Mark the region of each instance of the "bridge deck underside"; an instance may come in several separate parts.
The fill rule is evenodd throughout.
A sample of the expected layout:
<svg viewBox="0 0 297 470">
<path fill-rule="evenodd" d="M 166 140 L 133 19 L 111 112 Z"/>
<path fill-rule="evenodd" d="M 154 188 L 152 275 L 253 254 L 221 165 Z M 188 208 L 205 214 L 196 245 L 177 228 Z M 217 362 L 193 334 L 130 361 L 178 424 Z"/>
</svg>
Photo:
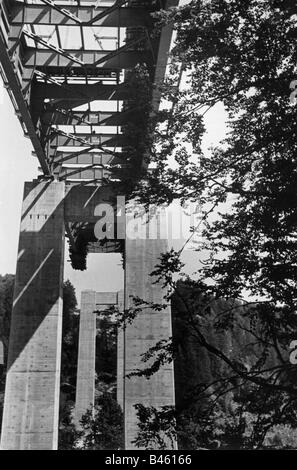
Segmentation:
<svg viewBox="0 0 297 470">
<path fill-rule="evenodd" d="M 78 181 L 91 181 L 99 183 L 121 179 L 121 167 L 127 175 L 127 168 L 141 168 L 143 164 L 143 151 L 140 147 L 146 133 L 149 116 L 155 103 L 153 85 L 157 78 L 164 74 L 164 60 L 170 45 L 171 32 L 166 31 L 166 48 L 160 52 L 164 33 L 158 32 L 152 15 L 160 8 L 177 4 L 177 0 L 154 2 L 147 0 L 58 1 L 48 0 L 4 0 L 0 7 L 0 49 L 1 73 L 25 133 L 31 140 L 43 174 L 54 176 L 57 180 Z M 137 170 L 134 179 L 139 177 Z"/>
</svg>

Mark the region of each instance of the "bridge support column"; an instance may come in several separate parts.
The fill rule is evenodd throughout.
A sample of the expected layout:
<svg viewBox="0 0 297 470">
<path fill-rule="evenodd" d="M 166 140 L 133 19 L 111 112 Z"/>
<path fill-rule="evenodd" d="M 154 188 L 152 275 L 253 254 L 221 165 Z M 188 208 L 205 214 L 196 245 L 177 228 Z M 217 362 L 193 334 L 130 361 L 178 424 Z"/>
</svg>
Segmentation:
<svg viewBox="0 0 297 470">
<path fill-rule="evenodd" d="M 52 181 L 42 182 L 34 181 L 25 185 L 16 275 L 9 347 L 5 397 L 1 437 L 1 450 L 57 450 L 58 432 L 60 372 L 62 324 L 62 292 L 64 245 L 64 209 L 65 183 Z"/>
<path fill-rule="evenodd" d="M 88 291 L 83 291 L 81 295 L 81 308 L 80 319 L 79 342 L 78 364 L 77 375 L 76 394 L 75 415 L 74 420 L 77 427 L 80 427 L 79 423 L 82 417 L 95 403 L 95 373 L 96 351 L 96 313 L 106 309 L 112 305 L 117 305 L 121 312 L 124 308 L 124 292 L 113 293 Z M 117 356 L 117 401 L 123 409 L 123 333 L 120 329 L 118 333 Z"/>
<path fill-rule="evenodd" d="M 124 333 L 122 328 L 118 328 L 117 335 L 117 402 L 121 407 L 123 411 L 124 408 Z M 120 312 L 124 312 L 124 291 L 118 291 L 118 304 L 117 306 Z"/>
<path fill-rule="evenodd" d="M 79 338 L 78 363 L 77 372 L 76 397 L 75 408 L 75 414 L 74 421 L 77 427 L 80 428 L 80 420 L 87 410 L 94 406 L 95 396 L 95 369 L 96 347 L 96 291 L 83 291 L 81 294 L 81 308 L 80 315 Z"/>
<path fill-rule="evenodd" d="M 4 345 L 1 339 L 0 340 L 0 366 L 3 366 L 4 364 Z"/>
<path fill-rule="evenodd" d="M 153 284 L 154 280 L 150 275 L 159 261 L 160 254 L 167 251 L 167 240 L 159 238 L 149 239 L 149 230 L 146 230 L 147 239 L 130 239 L 127 234 L 125 258 L 125 309 L 133 305 L 132 295 L 145 301 L 164 304 L 164 288 L 157 284 Z M 174 406 L 175 400 L 173 364 L 168 364 L 163 367 L 148 380 L 144 377 L 134 377 L 129 379 L 125 377 L 124 386 L 125 443 L 126 450 L 137 449 L 133 441 L 136 437 L 138 432 L 137 417 L 134 405 L 140 403 L 146 406 L 153 406 L 157 409 L 165 405 Z M 171 313 L 170 307 L 158 312 L 146 308 L 138 315 L 131 325 L 126 325 L 124 347 L 124 367 L 125 375 L 136 369 L 142 369 L 147 365 L 141 361 L 141 355 L 162 339 L 167 339 L 172 336 Z M 160 218 L 150 222 L 150 232 L 160 233 Z M 168 442 L 168 449 L 173 448 L 172 444 Z M 163 224 L 162 230 L 166 229 Z M 153 222 L 156 226 L 152 227 Z"/>
</svg>

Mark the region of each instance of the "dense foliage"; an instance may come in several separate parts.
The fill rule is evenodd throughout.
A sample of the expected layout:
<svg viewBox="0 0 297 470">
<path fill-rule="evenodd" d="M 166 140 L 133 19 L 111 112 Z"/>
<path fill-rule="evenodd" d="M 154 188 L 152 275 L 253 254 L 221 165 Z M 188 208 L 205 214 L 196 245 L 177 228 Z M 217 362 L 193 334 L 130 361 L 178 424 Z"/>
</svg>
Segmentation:
<svg viewBox="0 0 297 470">
<path fill-rule="evenodd" d="M 123 414 L 120 406 L 110 393 L 103 393 L 96 401 L 95 407 L 93 411 L 89 410 L 83 417 L 81 421 L 83 430 L 82 448 L 85 450 L 116 450 L 123 449 L 124 444 L 123 439 L 124 434 L 123 427 Z"/>
<path fill-rule="evenodd" d="M 7 357 L 8 348 L 8 344 L 10 329 L 10 322 L 12 306 L 13 298 L 14 280 L 14 276 L 10 274 L 5 275 L 0 277 L 0 339 L 4 346 L 4 350 L 5 360 Z"/>
<path fill-rule="evenodd" d="M 10 322 L 13 296 L 14 280 L 14 276 L 9 274 L 0 277 L 0 341 L 2 342 L 4 353 L 4 365 L 0 364 L 0 423 L 2 422 L 3 404 L 4 400 L 5 380 L 5 364 L 7 360 L 8 346 L 9 335 L 10 329 Z"/>
<path fill-rule="evenodd" d="M 151 152 L 155 165 L 136 194 L 143 203 L 169 203 L 176 199 L 202 203 L 203 242 L 197 249 L 206 261 L 198 267 L 196 282 L 186 281 L 192 294 L 180 293 L 179 313 L 187 325 L 187 334 L 198 348 L 205 365 L 197 378 L 198 394 L 189 394 L 187 408 L 180 413 L 180 423 L 184 412 L 192 419 L 196 445 L 211 445 L 219 431 L 221 445 L 242 448 L 256 448 L 266 445 L 271 428 L 279 423 L 292 429 L 297 427 L 296 402 L 296 366 L 289 361 L 290 343 L 296 336 L 297 264 L 296 251 L 297 205 L 295 191 L 297 179 L 297 150 L 296 143 L 297 115 L 292 82 L 297 76 L 297 7 L 288 1 L 269 0 L 194 0 L 185 6 L 158 14 L 159 23 L 173 22 L 178 35 L 172 55 L 171 73 L 162 94 L 175 105 L 169 110 L 164 110 L 155 117 L 161 121 Z M 218 104 L 223 105 L 227 116 L 228 134 L 222 144 L 205 152 L 202 144 L 205 132 L 204 115 Z M 172 293 L 177 291 L 176 276 L 182 268 L 179 262 L 180 254 L 172 252 L 163 255 L 155 274 Z M 178 353 L 174 341 L 158 344 L 144 358 L 156 357 L 154 365 L 136 373 L 147 376 Z M 248 362 L 242 355 L 226 348 L 226 342 L 238 334 L 238 322 L 247 331 L 253 350 Z M 239 299 L 245 304 L 244 323 L 238 312 L 238 307 L 221 305 L 220 315 L 210 317 L 205 305 L 220 299 Z M 187 83 L 181 90 L 176 85 L 181 66 Z M 217 396 L 228 396 L 228 388 L 232 389 L 229 408 Z M 219 376 L 212 377 L 211 364 L 218 361 Z M 206 398 L 206 409 L 197 403 L 203 403 L 201 392 L 212 390 Z M 187 144 L 192 144 L 196 154 L 194 159 Z M 203 301 L 197 299 L 197 290 L 201 292 Z M 141 429 L 140 437 L 145 438 L 145 429 Z M 209 406 L 214 399 L 215 403 L 211 411 Z"/>
</svg>

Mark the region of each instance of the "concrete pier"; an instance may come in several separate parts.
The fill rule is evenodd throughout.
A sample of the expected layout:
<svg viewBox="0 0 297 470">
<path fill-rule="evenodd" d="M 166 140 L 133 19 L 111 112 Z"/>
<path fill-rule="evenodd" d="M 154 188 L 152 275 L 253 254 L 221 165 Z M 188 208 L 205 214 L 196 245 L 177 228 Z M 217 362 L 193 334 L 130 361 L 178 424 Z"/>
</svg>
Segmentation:
<svg viewBox="0 0 297 470">
<path fill-rule="evenodd" d="M 64 204 L 65 184 L 61 182 L 42 182 L 34 181 L 25 185 L 20 234 L 12 318 L 11 323 L 4 408 L 1 437 L 1 450 L 57 450 L 59 403 L 62 320 L 62 294 L 64 243 Z"/>
<path fill-rule="evenodd" d="M 8 366 L 2 429 L 1 449 L 26 450 L 41 450 L 57 449 L 58 429 L 61 347 L 63 266 L 65 222 L 71 220 L 74 215 L 88 221 L 97 202 L 93 196 L 94 189 L 88 187 L 88 192 L 66 188 L 65 199 L 65 183 L 50 181 L 35 181 L 25 185 L 13 309 L 9 347 Z M 155 283 L 150 275 L 159 261 L 160 254 L 167 251 L 166 226 L 158 216 L 145 227 L 146 238 L 134 238 L 127 234 L 125 245 L 125 292 L 106 292 L 84 291 L 82 297 L 79 342 L 75 420 L 77 426 L 84 412 L 95 404 L 96 312 L 115 304 L 122 310 L 133 306 L 132 296 L 138 297 L 148 302 L 164 303 L 164 288 Z M 119 329 L 117 345 L 117 399 L 124 411 L 125 429 L 125 449 L 135 449 L 134 441 L 139 431 L 134 405 L 138 403 L 157 408 L 175 404 L 173 365 L 169 364 L 163 367 L 149 379 L 138 377 L 127 379 L 126 374 L 148 365 L 141 362 L 142 355 L 159 341 L 171 337 L 171 313 L 169 306 L 159 313 L 146 307 L 136 318 L 132 324 L 127 324 L 124 332 Z M 175 446 L 168 442 L 168 449 Z"/>
<path fill-rule="evenodd" d="M 124 332 L 122 328 L 119 328 L 117 334 L 117 402 L 121 407 L 123 411 L 124 408 Z M 124 312 L 124 291 L 120 291 L 118 294 L 118 308 L 120 312 Z"/>
<path fill-rule="evenodd" d="M 133 307 L 133 296 L 138 297 L 144 301 L 165 304 L 164 298 L 165 290 L 158 284 L 153 284 L 155 279 L 149 276 L 159 262 L 160 254 L 168 251 L 167 240 L 160 237 L 160 218 L 155 218 L 155 231 L 151 222 L 146 228 L 147 239 L 132 239 L 127 236 L 125 259 L 125 308 Z M 164 366 L 150 378 L 141 377 L 125 378 L 124 385 L 125 446 L 126 450 L 136 449 L 134 442 L 138 432 L 137 418 L 134 405 L 140 403 L 146 406 L 153 406 L 157 408 L 175 404 L 174 378 L 173 363 Z M 146 308 L 138 315 L 131 325 L 126 325 L 124 347 L 125 376 L 136 369 L 141 369 L 147 367 L 146 363 L 141 363 L 141 355 L 162 339 L 167 339 L 172 336 L 171 310 L 169 306 L 160 312 Z M 155 239 L 149 238 L 149 233 L 155 232 Z M 166 227 L 162 225 L 162 232 L 166 233 Z M 168 449 L 173 448 L 168 442 Z"/>
<path fill-rule="evenodd" d="M 80 425 L 80 420 L 87 410 L 94 406 L 95 394 L 95 373 L 96 341 L 96 293 L 90 290 L 81 292 L 81 308 L 80 315 L 79 338 L 78 361 L 77 374 L 76 397 L 74 422 L 79 429 Z"/>
<path fill-rule="evenodd" d="M 0 340 L 0 366 L 3 366 L 4 364 L 4 346 L 2 340 Z"/>
<path fill-rule="evenodd" d="M 94 407 L 95 401 L 95 372 L 96 350 L 96 317 L 98 312 L 103 311 L 114 305 L 123 310 L 124 296 L 124 292 L 97 292 L 91 291 L 83 291 L 81 295 L 81 304 L 78 360 L 77 379 L 76 394 L 75 415 L 74 420 L 77 427 L 79 427 L 79 422 L 88 409 Z M 118 367 L 117 390 L 118 400 L 122 407 L 123 397 L 123 360 L 122 349 L 118 353 Z"/>
</svg>

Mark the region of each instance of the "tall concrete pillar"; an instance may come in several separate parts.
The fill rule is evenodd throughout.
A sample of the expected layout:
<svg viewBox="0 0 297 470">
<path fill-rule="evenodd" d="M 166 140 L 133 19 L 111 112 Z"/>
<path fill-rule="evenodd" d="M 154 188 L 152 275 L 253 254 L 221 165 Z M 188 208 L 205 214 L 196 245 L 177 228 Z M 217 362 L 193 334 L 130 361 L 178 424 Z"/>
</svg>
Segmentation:
<svg viewBox="0 0 297 470">
<path fill-rule="evenodd" d="M 0 366 L 3 365 L 4 365 L 4 346 L 2 340 L 0 340 Z"/>
<path fill-rule="evenodd" d="M 64 206 L 65 184 L 61 182 L 33 182 L 25 184 L 14 295 L 8 358 L 6 385 L 1 438 L 1 450 L 57 450 L 58 432 L 62 320 L 62 293 L 64 242 Z"/>
<path fill-rule="evenodd" d="M 117 401 L 120 406 L 123 410 L 124 406 L 124 333 L 122 328 L 119 328 L 117 334 Z M 117 306 L 120 312 L 124 312 L 124 291 L 118 291 L 118 302 Z"/>
<path fill-rule="evenodd" d="M 105 310 L 114 305 L 118 305 L 120 309 L 123 309 L 124 301 L 124 292 L 105 292 L 83 291 L 81 297 L 81 309 L 80 320 L 79 343 L 77 378 L 76 394 L 75 417 L 75 422 L 78 428 L 81 417 L 95 404 L 95 372 L 96 350 L 96 313 Z M 123 356 L 121 351 L 118 356 L 118 360 L 121 364 L 120 369 L 121 379 L 118 375 L 118 389 L 117 391 L 118 401 L 122 403 L 123 399 Z"/>
<path fill-rule="evenodd" d="M 161 237 L 161 233 L 166 233 L 165 221 L 162 217 L 163 226 L 160 222 L 160 217 L 156 217 L 143 228 L 143 222 L 139 225 L 138 234 L 142 237 L 133 239 L 131 230 L 127 231 L 125 258 L 125 308 L 133 306 L 133 296 L 138 297 L 144 301 L 164 304 L 164 290 L 161 285 L 152 283 L 156 280 L 149 275 L 159 262 L 160 254 L 167 251 L 167 240 Z M 133 442 L 138 433 L 137 417 L 134 405 L 140 403 L 146 406 L 153 406 L 157 409 L 165 405 L 174 406 L 175 400 L 173 363 L 164 366 L 149 379 L 142 377 L 124 378 L 125 449 L 129 450 L 137 448 Z M 162 339 L 167 339 L 172 336 L 171 313 L 170 306 L 160 312 L 146 308 L 138 315 L 131 325 L 126 324 L 124 347 L 124 363 L 125 376 L 136 369 L 142 369 L 146 367 L 140 356 Z M 168 449 L 173 447 L 168 441 Z M 137 232 L 133 235 L 137 238 Z"/>
<path fill-rule="evenodd" d="M 96 291 L 83 291 L 81 294 L 81 306 L 80 317 L 79 338 L 78 361 L 77 373 L 76 396 L 74 421 L 77 427 L 80 428 L 80 420 L 87 410 L 94 406 L 95 396 L 95 369 L 96 347 Z"/>
<path fill-rule="evenodd" d="M 2 341 L 0 339 L 0 377 L 1 379 L 3 372 L 4 374 L 4 365 L 5 361 L 4 354 L 4 346 Z"/>
</svg>

